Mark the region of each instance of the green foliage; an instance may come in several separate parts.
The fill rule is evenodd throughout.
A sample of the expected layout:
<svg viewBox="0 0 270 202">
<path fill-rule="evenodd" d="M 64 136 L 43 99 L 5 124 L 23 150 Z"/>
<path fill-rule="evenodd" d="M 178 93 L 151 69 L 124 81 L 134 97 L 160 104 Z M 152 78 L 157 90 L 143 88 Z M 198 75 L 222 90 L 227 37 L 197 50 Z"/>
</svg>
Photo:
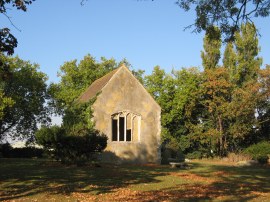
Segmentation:
<svg viewBox="0 0 270 202">
<path fill-rule="evenodd" d="M 258 72 L 260 67 L 262 63 L 262 58 L 258 57 L 258 54 L 260 50 L 260 48 L 258 44 L 258 39 L 256 33 L 256 28 L 254 24 L 248 23 L 246 24 L 242 24 L 241 27 L 240 31 L 236 32 L 235 37 L 236 59 L 237 64 L 236 62 L 237 67 L 236 69 L 236 73 L 234 76 L 237 83 L 240 87 L 243 83 L 248 82 L 251 80 L 259 78 L 258 77 Z"/>
<path fill-rule="evenodd" d="M 85 163 L 90 160 L 94 160 L 95 154 L 102 151 L 106 148 L 107 144 L 107 136 L 101 134 L 96 130 L 83 129 L 79 131 L 77 131 L 77 135 L 71 134 L 65 129 L 63 127 L 55 126 L 49 127 L 43 127 L 36 132 L 36 139 L 38 144 L 42 145 L 51 156 L 53 159 L 59 160 L 63 163 L 68 164 L 74 164 L 81 165 Z"/>
<path fill-rule="evenodd" d="M 28 61 L 24 61 L 17 57 L 13 58 L 7 57 L 0 55 L 0 70 L 1 74 L 0 83 L 0 100 L 2 100 L 0 107 L 0 139 L 9 134 L 13 137 L 20 137 L 31 138 L 34 132 L 37 128 L 37 123 L 46 123 L 48 120 L 48 107 L 44 104 L 48 98 L 46 80 L 47 82 L 47 76 L 38 70 L 39 66 L 36 64 L 32 64 Z"/>
<path fill-rule="evenodd" d="M 4 93 L 3 94 L 3 89 L 0 89 L 0 120 L 2 120 L 4 115 L 4 110 L 10 107 L 14 104 L 14 102 L 10 97 L 6 97 Z"/>
<path fill-rule="evenodd" d="M 93 99 L 88 102 L 82 103 L 75 103 L 65 110 L 65 115 L 63 118 L 63 127 L 67 130 L 68 130 L 70 134 L 75 135 L 82 135 L 81 133 L 86 129 L 93 129 L 95 123 L 92 122 L 92 104 L 94 103 L 95 99 Z"/>
<path fill-rule="evenodd" d="M 168 123 L 172 123 L 171 122 L 170 112 L 172 108 L 172 101 L 174 97 L 175 93 L 175 86 L 173 78 L 169 75 L 166 75 L 164 70 L 162 70 L 159 66 L 155 66 L 153 70 L 152 74 L 145 77 L 145 85 L 148 91 L 159 104 L 161 107 L 162 111 L 161 122 L 163 129 L 162 131 L 163 135 L 170 133 Z"/>
<path fill-rule="evenodd" d="M 100 135 L 95 131 L 88 131 L 90 132 L 86 135 L 82 136 L 68 136 L 62 139 L 60 145 L 60 152 L 61 150 L 60 158 L 63 163 L 80 165 L 84 164 L 88 161 L 91 160 L 95 160 L 95 158 L 94 154 L 102 151 L 106 148 L 107 144 L 107 136 L 105 135 Z"/>
<path fill-rule="evenodd" d="M 118 65 L 114 59 L 108 60 L 102 57 L 101 62 L 97 62 L 91 55 L 86 55 L 78 64 L 76 60 L 66 62 L 60 67 L 60 71 L 58 75 L 61 79 L 59 83 L 55 84 L 55 83 L 51 84 L 49 91 L 53 98 L 51 104 L 55 107 L 56 111 L 60 113 L 64 113 L 65 109 L 69 107 L 74 103 L 81 93 L 97 79 L 101 77 L 112 70 L 118 67 Z"/>
<path fill-rule="evenodd" d="M 261 163 L 263 164 L 267 163 L 268 157 L 269 159 L 270 151 L 270 143 L 265 141 L 262 141 L 262 142 L 255 144 L 254 144 L 250 146 L 244 150 L 244 153 L 251 155 L 253 159 L 257 160 Z"/>
<path fill-rule="evenodd" d="M 219 29 L 212 27 L 212 34 L 209 29 L 204 39 L 204 51 L 202 54 L 204 73 L 195 68 L 184 69 L 167 74 L 159 66 L 155 67 L 151 75 L 145 77 L 145 84 L 148 90 L 157 101 L 162 109 L 161 123 L 162 125 L 162 139 L 169 145 L 174 145 L 174 151 L 182 151 L 186 154 L 198 151 L 204 156 L 214 156 L 212 155 L 224 156 L 231 152 L 238 152 L 249 145 L 264 139 L 269 140 L 270 134 L 269 120 L 270 114 L 269 105 L 270 87 L 270 68 L 259 71 L 261 60 L 258 56 L 259 48 L 254 26 L 251 24 L 241 25 L 241 30 L 236 34 L 234 42 L 228 43 L 225 50 L 223 59 L 224 67 L 219 67 L 218 62 L 220 55 L 219 49 L 221 44 Z"/>
<path fill-rule="evenodd" d="M 202 30 L 206 31 L 209 27 L 218 26 L 223 34 L 225 35 L 227 41 L 229 40 L 233 40 L 235 32 L 239 30 L 242 23 L 252 22 L 252 17 L 265 17 L 269 16 L 270 12 L 270 2 L 266 0 L 256 1 L 246 1 L 240 0 L 230 1 L 226 0 L 218 1 L 205 1 L 183 0 L 176 0 L 177 4 L 183 9 L 187 11 L 194 8 L 196 12 L 196 18 L 194 24 L 187 27 L 194 27 L 194 32 L 201 32 Z"/>
<path fill-rule="evenodd" d="M 257 104 L 257 115 L 258 113 L 257 121 L 258 119 L 257 125 L 256 123 L 259 133 L 258 131 L 255 135 L 256 139 L 254 140 L 258 142 L 260 141 L 265 140 L 270 140 L 270 104 L 269 100 L 270 94 L 270 67 L 268 64 L 265 69 L 261 69 L 259 74 L 260 92 L 259 102 Z"/>
<path fill-rule="evenodd" d="M 164 88 L 164 80 L 166 76 L 165 71 L 160 68 L 159 66 L 155 66 L 153 70 L 151 75 L 145 77 L 145 85 L 148 91 L 154 98 L 160 104 L 162 104 L 161 99 L 162 94 L 163 96 Z"/>
<path fill-rule="evenodd" d="M 64 128 L 57 126 L 47 127 L 43 126 L 38 130 L 37 130 L 35 134 L 35 138 L 38 144 L 42 145 L 46 150 L 53 150 L 53 153 L 58 153 L 57 149 L 58 147 L 58 142 L 60 142 L 62 138 L 66 136 Z"/>
<path fill-rule="evenodd" d="M 236 76 L 236 54 L 234 48 L 234 44 L 232 42 L 228 42 L 225 49 L 223 59 L 223 65 L 224 67 L 229 69 L 230 78 L 230 82 L 231 81 L 235 83 L 235 81 L 233 81 L 234 77 L 235 74 Z"/>
<path fill-rule="evenodd" d="M 161 115 L 162 133 L 162 137 L 163 141 L 166 141 L 168 145 L 175 145 L 173 150 L 178 152 L 182 151 L 185 152 L 196 148 L 196 142 L 192 138 L 192 130 L 191 126 L 198 124 L 199 119 L 202 115 L 201 107 L 199 102 L 200 96 L 200 90 L 199 90 L 202 79 L 201 74 L 196 68 L 184 69 L 177 71 L 173 71 L 171 75 L 164 73 L 166 72 L 157 66 L 154 69 L 151 75 L 145 77 L 145 84 L 147 89 L 158 102 L 162 109 Z"/>
<path fill-rule="evenodd" d="M 179 71 L 174 71 L 175 89 L 175 94 L 172 100 L 172 108 L 167 116 L 170 117 L 167 126 L 170 132 L 169 135 L 179 142 L 179 148 L 184 152 L 194 149 L 196 149 L 196 142 L 193 137 L 197 131 L 194 130 L 194 126 L 199 124 L 200 120 L 203 116 L 203 112 L 202 107 L 199 101 L 201 96 L 200 87 L 202 80 L 202 76 L 197 68 L 192 68 L 188 69 L 183 69 Z"/>
<path fill-rule="evenodd" d="M 217 67 L 220 57 L 221 39 L 221 34 L 219 28 L 215 27 L 209 27 L 206 32 L 204 39 L 204 45 L 203 43 L 204 51 L 201 52 L 202 64 L 205 70 L 206 69 L 212 69 Z"/>
</svg>

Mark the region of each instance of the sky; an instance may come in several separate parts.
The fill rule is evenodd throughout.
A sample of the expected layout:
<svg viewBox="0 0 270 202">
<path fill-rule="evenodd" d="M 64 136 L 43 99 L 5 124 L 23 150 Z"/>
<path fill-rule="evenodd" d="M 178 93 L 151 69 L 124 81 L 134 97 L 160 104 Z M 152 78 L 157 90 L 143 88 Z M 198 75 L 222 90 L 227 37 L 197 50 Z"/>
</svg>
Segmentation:
<svg viewBox="0 0 270 202">
<path fill-rule="evenodd" d="M 21 31 L 16 30 L 9 22 L 7 18 L 1 17 L 3 24 L 11 28 L 13 34 L 17 37 L 19 44 L 14 53 L 21 58 L 39 64 L 41 71 L 45 72 L 49 78 L 49 82 L 58 82 L 57 72 L 59 68 L 65 61 L 69 61 L 74 59 L 81 60 L 86 54 L 90 54 L 98 60 L 103 56 L 107 58 L 114 58 L 118 61 L 126 58 L 134 69 L 144 69 L 146 74 L 150 74 L 154 66 L 158 65 L 169 73 L 173 68 L 177 69 L 194 66 L 201 67 L 200 51 L 202 50 L 202 45 L 204 33 L 198 34 L 191 33 L 192 29 L 184 31 L 184 27 L 192 24 L 195 18 L 195 12 L 185 12 L 178 7 L 175 3 L 176 0 L 157 0 L 153 1 L 137 0 L 86 0 L 83 6 L 80 4 L 81 0 L 36 0 L 33 4 L 28 7 L 28 11 L 24 13 L 13 8 L 8 14 L 12 19 L 12 21 Z M 270 64 L 270 59 L 267 54 L 270 52 L 269 21 L 270 18 L 261 19 L 257 22 L 257 27 L 260 31 L 261 35 L 260 41 L 261 51 L 260 55 L 264 58 L 264 64 Z"/>
<path fill-rule="evenodd" d="M 48 75 L 48 83 L 59 81 L 57 74 L 61 65 L 65 62 L 76 59 L 81 60 L 85 55 L 90 54 L 98 60 L 103 56 L 107 58 L 115 58 L 118 62 L 126 58 L 135 70 L 140 69 L 145 70 L 145 74 L 150 74 L 154 66 L 158 65 L 169 73 L 173 68 L 178 70 L 184 67 L 201 67 L 201 60 L 200 53 L 203 48 L 203 41 L 204 33 L 194 34 L 191 29 L 184 31 L 185 27 L 194 23 L 195 15 L 195 11 L 185 12 L 176 5 L 174 0 L 91 0 L 85 1 L 83 6 L 80 4 L 81 0 L 36 0 L 33 4 L 29 6 L 27 12 L 22 12 L 15 9 L 8 10 L 8 14 L 16 27 L 22 31 L 19 31 L 12 26 L 7 18 L 1 15 L 1 27 L 6 26 L 10 28 L 13 34 L 18 40 L 18 48 L 15 49 L 15 54 L 21 58 L 40 65 L 40 70 Z M 260 32 L 261 36 L 259 40 L 261 48 L 260 56 L 263 56 L 263 66 L 270 63 L 270 36 L 269 18 L 255 20 L 256 25 Z M 53 124 L 61 124 L 61 117 L 54 117 Z"/>
</svg>

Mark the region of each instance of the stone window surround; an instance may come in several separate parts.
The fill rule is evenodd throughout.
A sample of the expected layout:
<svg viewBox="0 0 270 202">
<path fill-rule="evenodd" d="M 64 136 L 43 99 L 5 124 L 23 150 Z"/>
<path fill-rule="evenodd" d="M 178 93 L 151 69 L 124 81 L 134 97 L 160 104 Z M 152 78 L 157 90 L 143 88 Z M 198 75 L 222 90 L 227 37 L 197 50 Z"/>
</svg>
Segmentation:
<svg viewBox="0 0 270 202">
<path fill-rule="evenodd" d="M 141 115 L 137 113 L 133 112 L 129 110 L 123 110 L 112 114 L 111 116 L 111 120 L 113 120 L 116 116 L 117 118 L 117 140 L 115 141 L 113 141 L 113 131 L 111 135 L 112 141 L 113 142 L 118 142 L 122 143 L 124 142 L 126 143 L 133 142 L 133 133 L 134 119 L 137 118 L 138 118 L 137 121 L 138 138 L 138 142 L 142 141 L 141 140 L 141 132 L 140 134 L 141 126 Z M 131 141 L 126 141 L 127 122 L 127 115 L 128 115 L 131 114 Z M 119 117 L 124 117 L 124 141 L 120 141 L 119 124 Z"/>
</svg>

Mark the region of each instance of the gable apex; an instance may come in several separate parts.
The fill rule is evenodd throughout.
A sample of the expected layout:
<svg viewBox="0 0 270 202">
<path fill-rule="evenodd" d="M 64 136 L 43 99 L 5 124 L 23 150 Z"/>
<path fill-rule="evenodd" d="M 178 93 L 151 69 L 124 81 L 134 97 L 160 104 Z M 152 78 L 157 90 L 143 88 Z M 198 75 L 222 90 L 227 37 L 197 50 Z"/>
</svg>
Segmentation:
<svg viewBox="0 0 270 202">
<path fill-rule="evenodd" d="M 134 79 L 135 79 L 138 84 L 142 90 L 146 93 L 149 98 L 153 100 L 156 105 L 160 108 L 159 104 L 156 101 L 145 88 L 141 83 L 132 73 L 127 67 L 125 64 L 123 64 L 116 69 L 108 73 L 102 77 L 94 81 L 81 95 L 78 99 L 78 101 L 85 102 L 86 102 L 95 97 L 98 93 L 102 91 L 102 90 L 113 78 L 117 73 L 121 71 L 125 71 Z"/>
</svg>

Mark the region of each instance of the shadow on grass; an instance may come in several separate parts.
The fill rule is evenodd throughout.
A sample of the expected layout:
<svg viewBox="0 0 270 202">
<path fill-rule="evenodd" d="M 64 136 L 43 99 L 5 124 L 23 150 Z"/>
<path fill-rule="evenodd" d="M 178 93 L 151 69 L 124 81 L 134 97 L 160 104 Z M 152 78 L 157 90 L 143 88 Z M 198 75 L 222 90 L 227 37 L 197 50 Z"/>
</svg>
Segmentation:
<svg viewBox="0 0 270 202">
<path fill-rule="evenodd" d="M 89 193 L 90 192 L 94 194 L 107 193 L 114 192 L 115 189 L 122 188 L 134 184 L 157 182 L 155 177 L 163 174 L 159 173 L 153 172 L 151 167 L 147 168 L 147 167 L 138 166 L 135 168 L 132 166 L 103 165 L 102 167 L 71 167 L 55 164 L 49 165 L 45 160 L 17 159 L 0 159 L 0 200 L 8 200 L 35 195 L 40 193 L 61 194 L 69 194 L 73 192 Z"/>
<path fill-rule="evenodd" d="M 13 159 L 0 159 L 0 200 L 8 200 L 17 199 L 21 197 L 29 197 L 38 194 L 56 194 L 68 195 L 74 192 L 85 194 L 96 194 L 111 193 L 117 202 L 119 198 L 123 199 L 122 192 L 118 193 L 118 189 L 144 184 L 164 183 L 161 178 L 171 175 L 175 179 L 188 179 L 185 183 L 173 184 L 169 187 L 164 186 L 157 190 L 144 191 L 144 190 L 131 192 L 127 199 L 135 199 L 135 201 L 217 201 L 248 201 L 264 195 L 270 192 L 270 168 L 261 166 L 253 167 L 240 167 L 200 162 L 191 164 L 191 168 L 187 170 L 173 169 L 165 166 L 139 166 L 125 165 L 127 166 L 104 165 L 98 168 L 92 167 L 66 167 L 56 164 L 49 165 L 45 160 Z"/>
<path fill-rule="evenodd" d="M 213 180 L 208 184 L 199 186 L 194 185 L 188 186 L 183 190 L 177 192 L 182 196 L 182 198 L 190 199 L 191 201 L 203 199 L 207 199 L 209 201 L 218 198 L 223 201 L 248 201 L 256 198 L 261 196 L 265 196 L 270 193 L 270 166 L 263 166 L 259 165 L 246 167 L 242 167 L 229 165 L 221 165 L 202 163 L 193 163 L 193 168 L 190 173 L 203 178 Z M 174 193 L 177 189 L 175 187 Z"/>
<path fill-rule="evenodd" d="M 270 191 L 270 172 L 269 167 L 265 167 L 259 166 L 255 167 L 240 167 L 225 165 L 212 165 L 201 163 L 192 163 L 192 168 L 189 170 L 179 171 L 175 170 L 176 172 L 170 171 L 175 177 L 188 178 L 194 182 L 174 186 L 166 189 L 143 192 L 136 196 L 136 201 L 229 201 L 249 201 L 255 199 L 258 201 L 269 201 Z M 265 198 L 258 198 L 263 197 Z"/>
</svg>

